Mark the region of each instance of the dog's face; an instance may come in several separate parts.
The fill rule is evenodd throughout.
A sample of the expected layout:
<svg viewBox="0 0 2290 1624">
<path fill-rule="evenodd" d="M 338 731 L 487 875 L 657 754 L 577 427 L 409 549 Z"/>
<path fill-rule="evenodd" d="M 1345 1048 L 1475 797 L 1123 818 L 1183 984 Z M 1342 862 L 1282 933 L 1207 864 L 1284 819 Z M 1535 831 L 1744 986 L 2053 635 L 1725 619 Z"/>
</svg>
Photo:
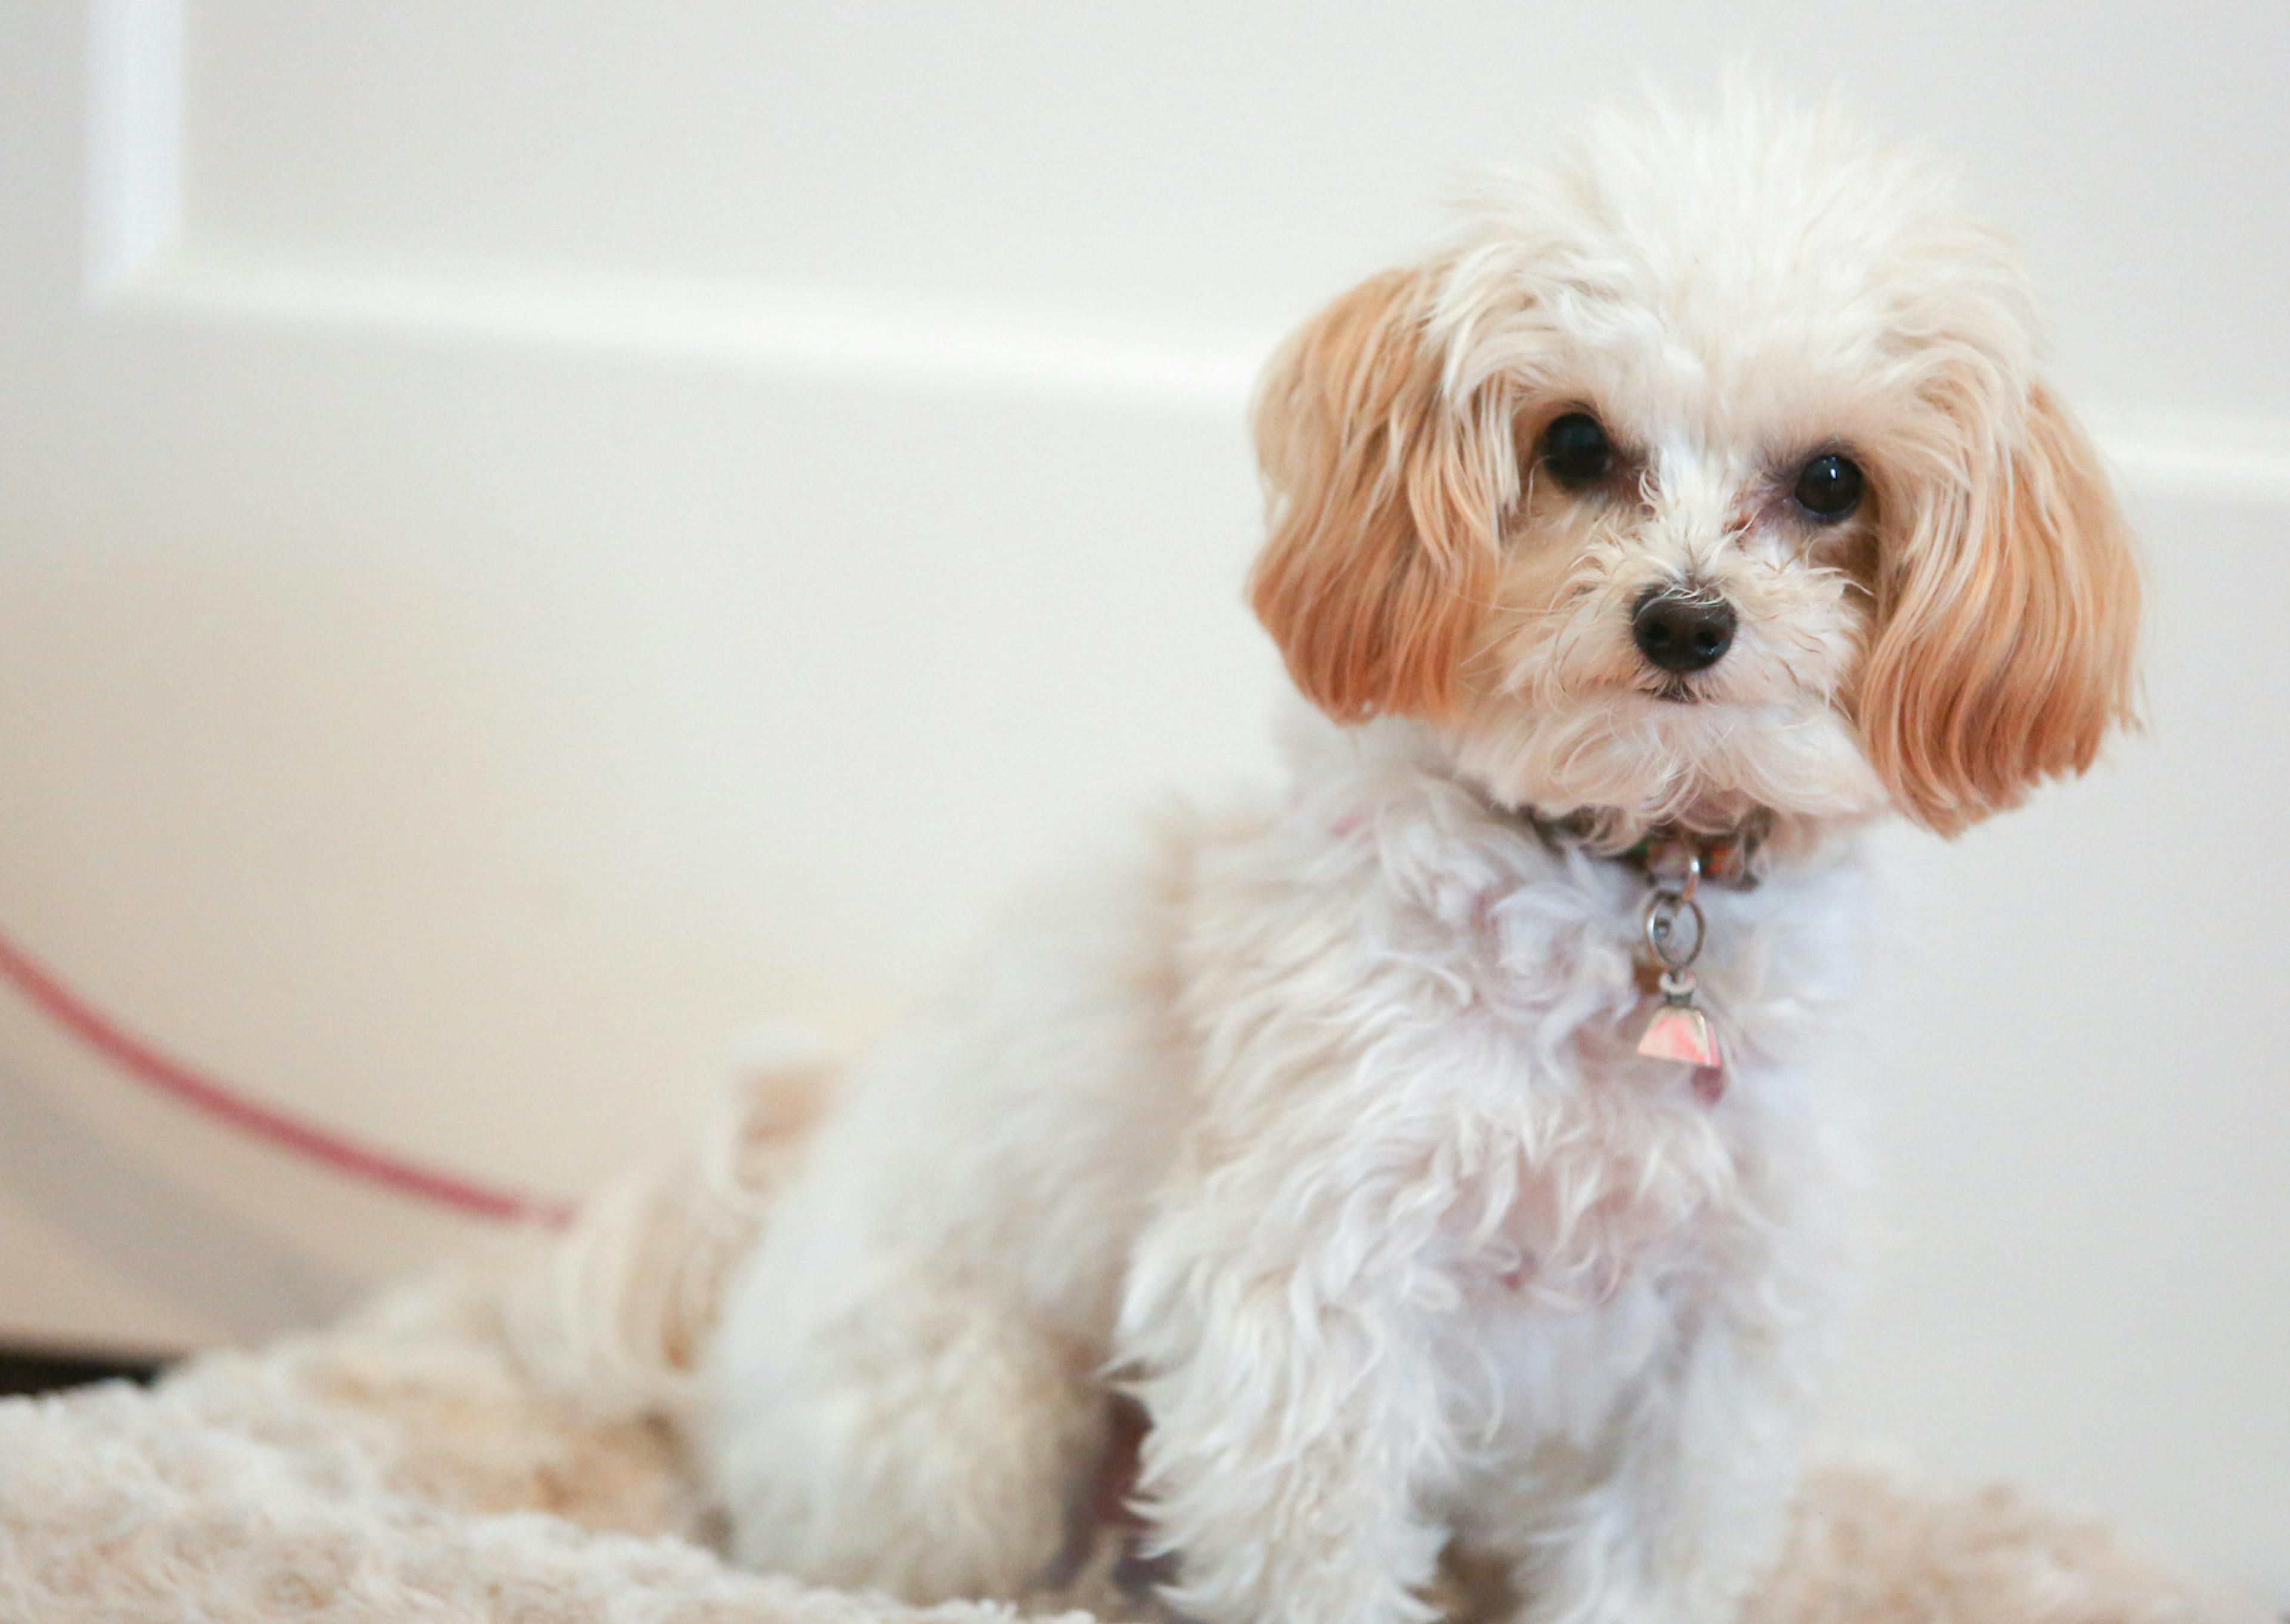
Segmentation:
<svg viewBox="0 0 2290 1624">
<path fill-rule="evenodd" d="M 1890 805 L 1946 832 L 2015 803 L 2036 780 L 2088 766 L 2107 729 L 2127 713 L 2139 592 L 2130 542 L 2089 444 L 2036 375 L 2033 316 L 2007 249 L 1954 212 L 1943 184 L 1835 122 L 1737 105 L 1716 125 L 1604 124 L 1550 166 L 1493 190 L 1454 244 L 1421 267 L 1373 278 L 1314 318 L 1272 364 L 1258 412 L 1274 523 L 1252 595 L 1304 693 L 1341 720 L 1406 714 L 1435 726 L 1465 772 L 1505 803 L 1597 816 L 1619 836 L 1663 820 L 1720 828 L 1763 809 L 1794 818 L 1856 817 Z"/>
</svg>

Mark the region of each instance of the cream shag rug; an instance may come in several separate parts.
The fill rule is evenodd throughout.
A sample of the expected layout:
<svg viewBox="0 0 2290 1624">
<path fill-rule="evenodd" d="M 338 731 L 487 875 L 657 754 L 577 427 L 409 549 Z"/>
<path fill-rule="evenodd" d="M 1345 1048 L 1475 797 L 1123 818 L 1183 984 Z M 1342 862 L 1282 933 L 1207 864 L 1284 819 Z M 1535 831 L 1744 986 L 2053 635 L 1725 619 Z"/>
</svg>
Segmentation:
<svg viewBox="0 0 2290 1624">
<path fill-rule="evenodd" d="M 116 1385 L 0 1404 L 0 1620 L 9 1624 L 420 1620 L 424 1624 L 913 1624 L 1009 1619 L 1013 1609 L 980 1603 L 920 1609 L 733 1570 L 709 1551 L 710 1522 L 677 1439 L 693 1353 L 712 1315 L 717 1287 L 813 1111 L 822 1073 L 790 1065 L 744 1089 L 691 1156 L 636 1173 L 590 1205 L 570 1235 L 401 1289 L 339 1327 L 252 1353 L 210 1353 L 148 1390 Z M 1788 1556 L 1744 1616 L 1756 1624 L 2146 1624 L 2229 1617 L 2182 1583 L 2124 1552 L 2103 1530 L 2053 1518 L 2004 1490 L 1938 1499 L 1870 1472 L 1829 1468 L 1807 1481 Z M 1041 1610 L 1088 1624 L 1087 1594 L 1045 1599 Z"/>
</svg>

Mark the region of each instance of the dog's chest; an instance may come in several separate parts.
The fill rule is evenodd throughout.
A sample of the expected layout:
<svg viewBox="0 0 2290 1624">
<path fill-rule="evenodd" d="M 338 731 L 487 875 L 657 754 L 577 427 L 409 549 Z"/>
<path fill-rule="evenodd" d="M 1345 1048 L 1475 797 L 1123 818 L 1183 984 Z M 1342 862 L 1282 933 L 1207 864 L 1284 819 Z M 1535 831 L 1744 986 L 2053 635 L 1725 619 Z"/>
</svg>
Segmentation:
<svg viewBox="0 0 2290 1624">
<path fill-rule="evenodd" d="M 1701 996 L 1726 1052 L 1722 1078 L 1637 1052 L 1637 1038 L 1657 1005 L 1638 935 L 1645 889 L 1629 872 L 1573 861 L 1474 899 L 1462 972 L 1493 1064 L 1484 1081 L 1487 1132 L 1457 1206 L 1468 1277 L 1476 1287 L 1544 1309 L 1568 1311 L 1612 1303 L 1633 1285 L 1698 1266 L 1755 1229 L 1770 1212 L 1774 1172 L 1807 1132 L 1790 1064 L 1817 1034 L 1838 971 L 1822 943 L 1828 912 L 1820 899 L 1723 893 L 1709 898 Z"/>
<path fill-rule="evenodd" d="M 1692 1092 L 1693 1065 L 1639 1053 L 1639 1038 L 1665 1000 L 1656 988 L 1662 968 L 1648 944 L 1655 893 L 1644 874 L 1627 864 L 1565 853 L 1521 862 L 1515 870 L 1484 873 L 1428 897 L 1421 923 L 1424 938 L 1444 938 L 1449 950 L 1432 973 L 1465 991 L 1466 1004 L 1533 1074 L 1550 1082 L 1649 1099 Z M 1693 948 L 1685 957 L 1693 1004 L 1706 1012 L 1722 1053 L 1728 1088 L 1803 1059 L 1825 1036 L 1851 979 L 1861 890 L 1857 866 L 1834 862 L 1816 871 L 1786 871 L 1751 887 L 1701 884 L 1678 932 Z"/>
<path fill-rule="evenodd" d="M 1375 1231 L 1388 1244 L 1429 1223 L 1424 1244 L 1449 1264 L 1461 1290 L 1565 1314 L 1614 1301 L 1632 1285 L 1698 1267 L 1764 1223 L 1806 1130 L 1795 1069 L 1841 983 L 1838 899 L 1803 875 L 1770 876 L 1754 891 L 1707 892 L 1708 942 L 1695 967 L 1726 1059 L 1724 1091 L 1696 1090 L 1693 1067 L 1637 1054 L 1637 1038 L 1654 1004 L 1643 974 L 1645 874 L 1627 865 L 1549 847 L 1511 822 L 1402 813 L 1372 817 L 1307 807 L 1295 841 L 1239 842 L 1193 893 L 1199 904 L 1182 962 L 1187 1011 L 1208 1078 L 1197 1155 L 1208 1164 L 1245 1156 L 1346 1211 L 1380 1212 Z"/>
<path fill-rule="evenodd" d="M 1756 1207 L 1756 1151 L 1737 1123 L 1724 1123 L 1697 1100 L 1648 1098 L 1644 1078 L 1593 1078 L 1579 1089 L 1543 1088 L 1527 1108 L 1500 1116 L 1478 1165 L 1459 1183 L 1455 1232 L 1462 1283 L 1471 1294 L 1515 1300 L 1543 1309 L 1569 1312 L 1607 1306 L 1631 1287 L 1693 1268 L 1742 1228 Z"/>
</svg>

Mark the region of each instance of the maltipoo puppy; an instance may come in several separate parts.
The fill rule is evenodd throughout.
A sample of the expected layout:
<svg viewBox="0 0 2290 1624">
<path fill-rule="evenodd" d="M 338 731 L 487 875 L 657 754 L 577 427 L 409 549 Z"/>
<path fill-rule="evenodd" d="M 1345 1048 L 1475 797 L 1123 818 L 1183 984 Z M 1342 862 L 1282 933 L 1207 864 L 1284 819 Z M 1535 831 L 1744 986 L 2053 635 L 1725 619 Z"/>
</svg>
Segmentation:
<svg viewBox="0 0 2290 1624">
<path fill-rule="evenodd" d="M 1251 598 L 1304 700 L 1278 788 L 1141 830 L 1128 855 L 1072 877 L 979 955 L 959 995 L 846 1079 L 739 1274 L 707 1363 L 705 1435 L 742 1561 L 914 1598 L 1025 1595 L 1076 1571 L 1101 1526 L 1170 1609 L 1214 1624 L 1397 1624 L 1426 1619 L 1442 1552 L 1501 1579 L 1501 1606 L 1535 1624 L 1719 1624 L 1776 1550 L 1833 1281 L 1835 1164 L 1812 1061 L 1856 935 L 1858 833 L 1887 812 L 1950 834 L 2086 765 L 2127 709 L 2139 596 L 2133 548 L 2092 445 L 2042 378 L 2030 298 L 2005 241 L 1961 215 L 1944 180 L 1830 116 L 1787 113 L 1745 95 L 1709 124 L 1663 113 L 1595 122 L 1539 165 L 1489 188 L 1437 252 L 1354 288 L 1307 323 L 1269 364 L 1255 427 L 1271 507 Z"/>
</svg>

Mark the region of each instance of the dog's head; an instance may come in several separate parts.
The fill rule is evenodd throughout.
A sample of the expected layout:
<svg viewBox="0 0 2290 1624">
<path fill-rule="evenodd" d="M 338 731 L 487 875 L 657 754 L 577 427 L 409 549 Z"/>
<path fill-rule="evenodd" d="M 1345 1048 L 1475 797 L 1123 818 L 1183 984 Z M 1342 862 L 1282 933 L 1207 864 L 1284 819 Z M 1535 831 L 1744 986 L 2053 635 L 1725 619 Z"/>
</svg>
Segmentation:
<svg viewBox="0 0 2290 1624">
<path fill-rule="evenodd" d="M 2090 443 L 2038 373 L 2034 312 L 2007 245 L 1958 212 L 1947 185 L 1921 163 L 1879 149 L 1835 116 L 1782 114 L 1741 97 L 1709 125 L 1663 115 L 1597 124 L 1549 164 L 1490 188 L 1453 243 L 1421 265 L 1374 277 L 1318 314 L 1277 355 L 1263 384 L 1256 425 L 1273 517 L 1251 595 L 1303 693 L 1340 721 L 1401 714 L 1434 726 L 1463 771 L 1504 803 L 1599 817 L 1618 835 L 1661 820 L 1721 828 L 1762 809 L 1797 819 L 1857 816 L 1891 805 L 1945 833 L 2013 804 L 2043 778 L 2082 771 L 2128 708 L 2140 592 L 2131 542 Z"/>
</svg>

